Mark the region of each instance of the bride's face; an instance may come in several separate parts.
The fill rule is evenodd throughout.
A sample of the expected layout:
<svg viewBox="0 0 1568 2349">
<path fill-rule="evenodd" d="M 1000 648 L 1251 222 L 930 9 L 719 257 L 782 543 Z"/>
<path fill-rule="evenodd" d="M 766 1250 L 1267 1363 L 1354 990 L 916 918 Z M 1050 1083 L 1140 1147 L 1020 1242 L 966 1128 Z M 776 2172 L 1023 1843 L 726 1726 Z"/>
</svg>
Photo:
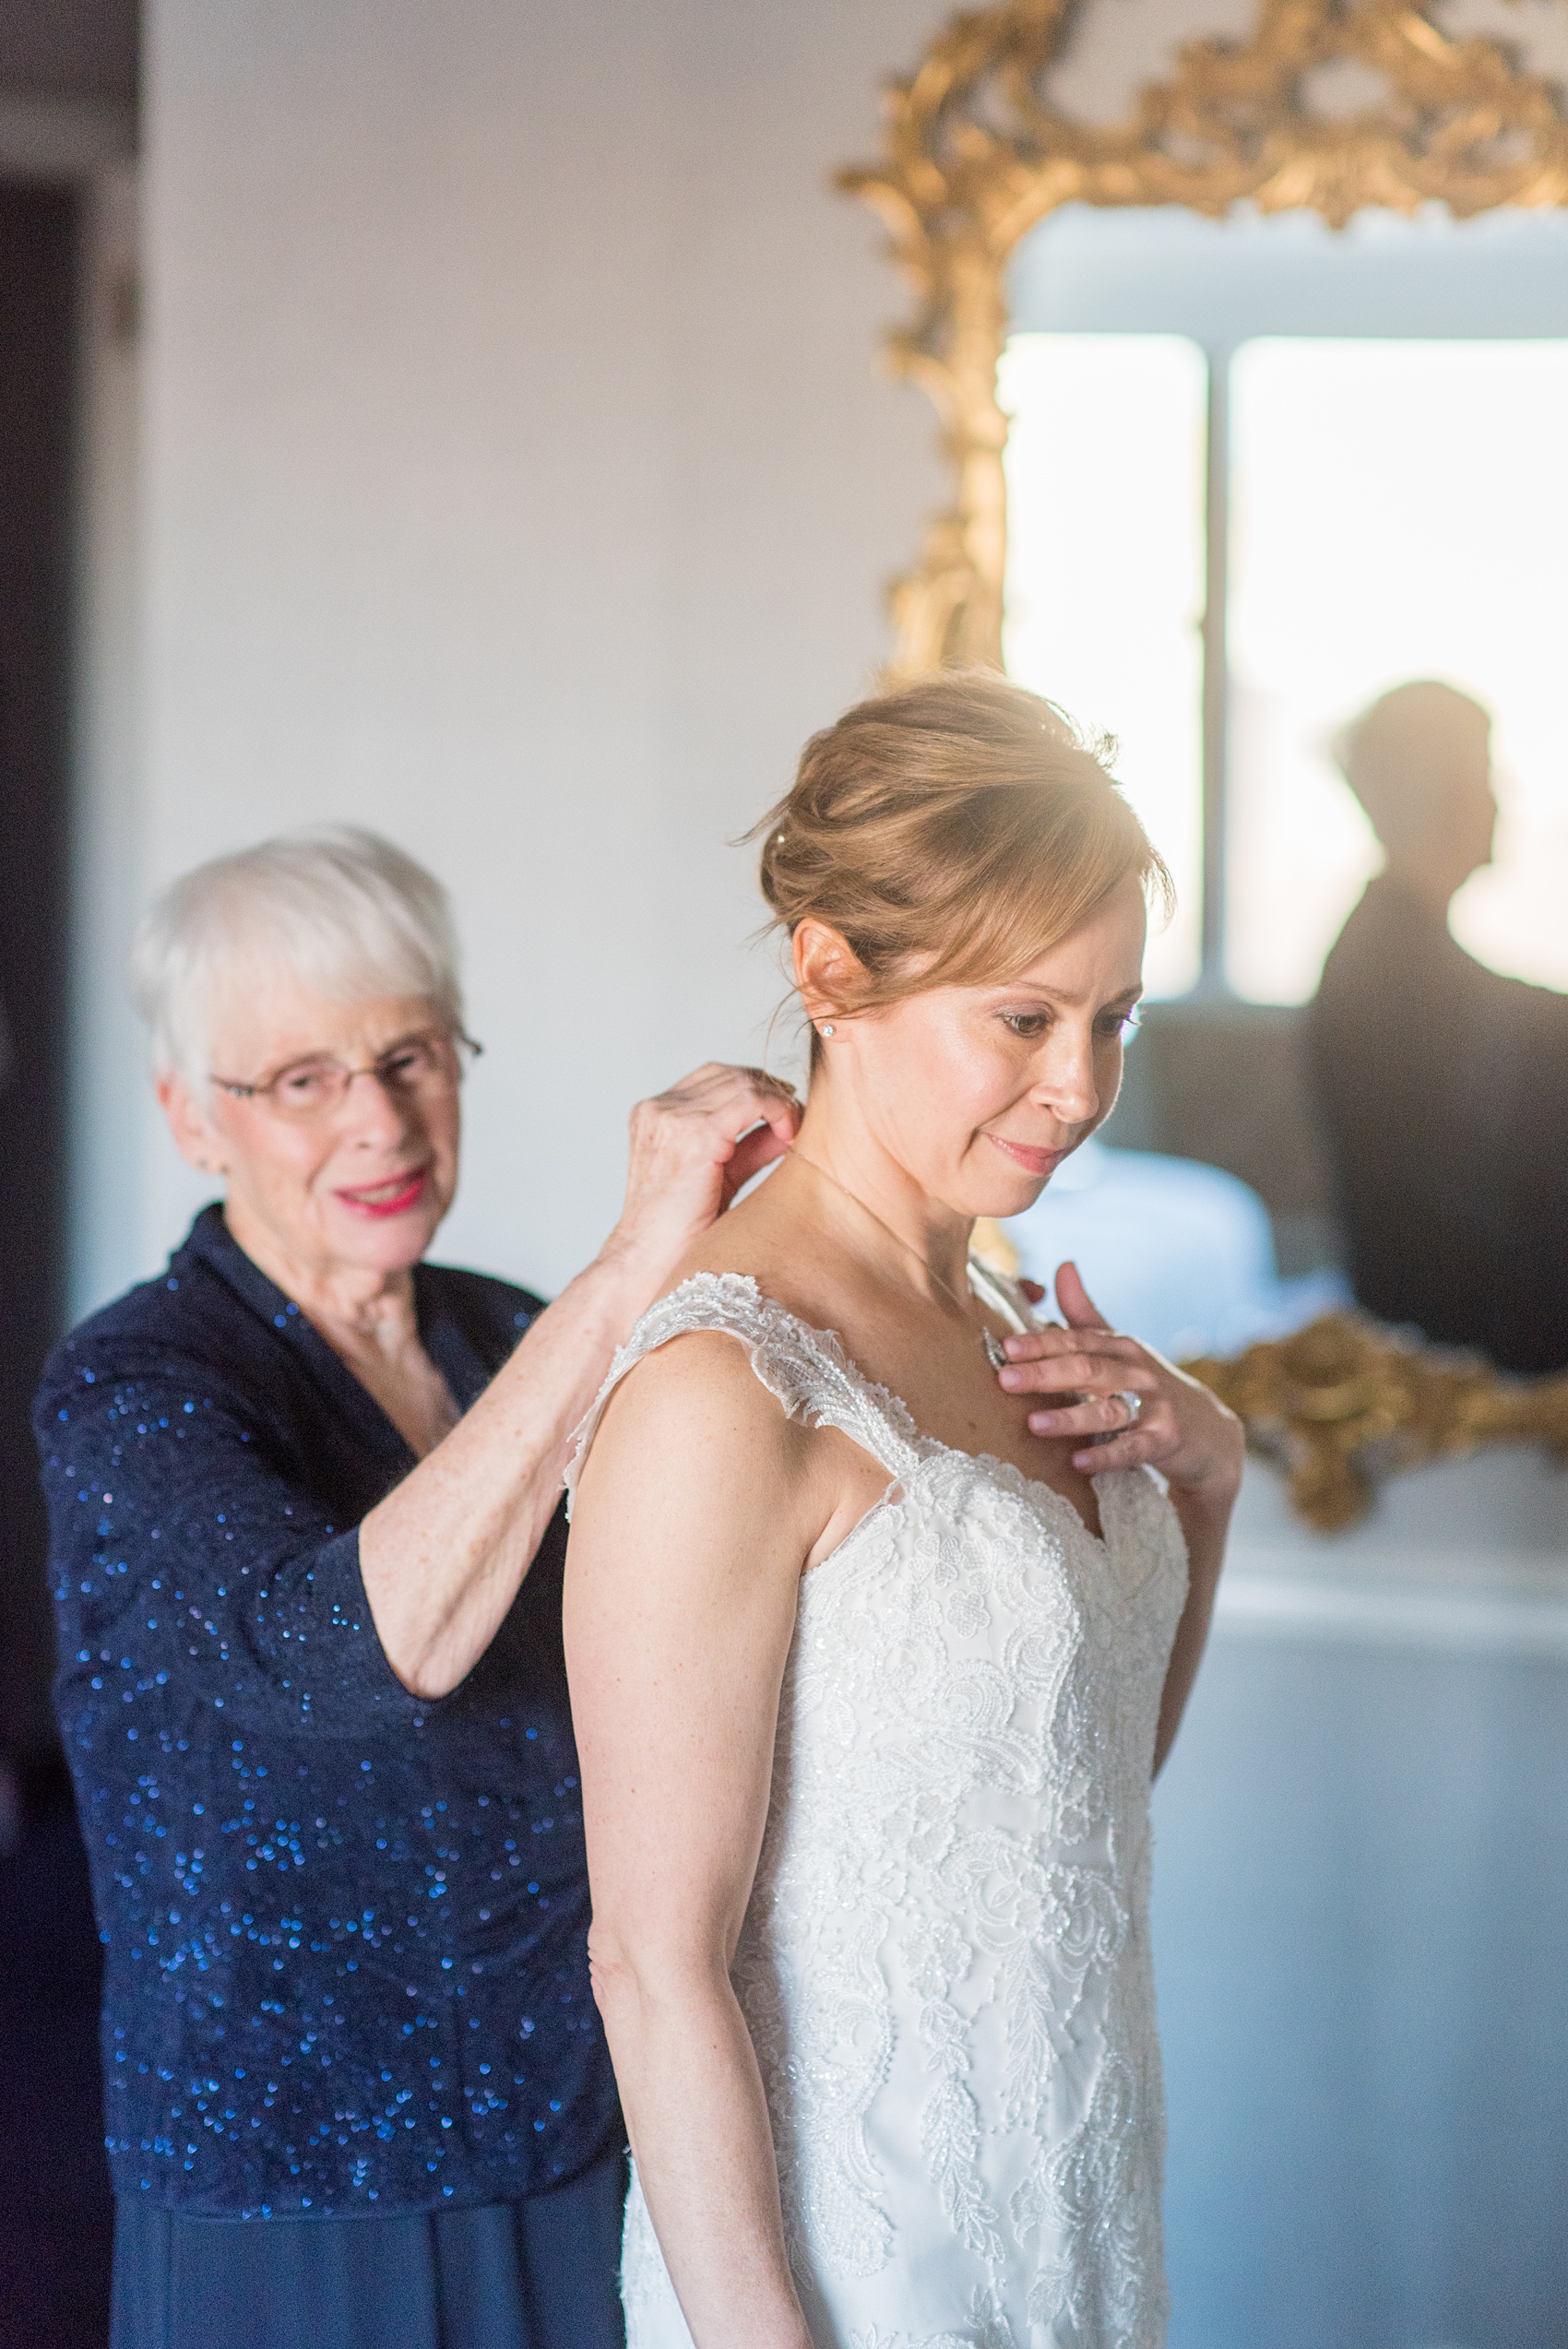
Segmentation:
<svg viewBox="0 0 1568 2349">
<path fill-rule="evenodd" d="M 1125 1030 L 1141 991 L 1146 914 L 1141 884 L 1129 877 L 1074 931 L 1006 983 L 981 987 L 938 987 L 839 1025 L 826 1046 L 831 1089 L 876 1144 L 931 1197 L 964 1216 L 1009 1216 L 1032 1204 L 1057 1165 L 1107 1117 L 1120 1090 Z"/>
</svg>

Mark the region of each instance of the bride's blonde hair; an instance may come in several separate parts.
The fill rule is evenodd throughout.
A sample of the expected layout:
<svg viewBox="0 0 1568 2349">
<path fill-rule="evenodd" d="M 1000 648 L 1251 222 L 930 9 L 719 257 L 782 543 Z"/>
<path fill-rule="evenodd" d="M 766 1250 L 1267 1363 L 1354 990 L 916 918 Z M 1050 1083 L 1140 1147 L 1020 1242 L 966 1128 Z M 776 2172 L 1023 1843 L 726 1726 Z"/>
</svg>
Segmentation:
<svg viewBox="0 0 1568 2349">
<path fill-rule="evenodd" d="M 861 702 L 805 744 L 794 786 L 749 836 L 764 836 L 759 882 L 778 926 L 790 934 L 808 915 L 833 926 L 849 945 L 863 973 L 845 1013 L 877 1009 L 933 986 L 993 984 L 1011 977 L 1068 934 L 1130 874 L 1168 915 L 1175 900 L 1170 872 L 1110 772 L 1114 744 L 1088 737 L 1056 706 L 992 672 L 947 672 Z"/>
</svg>

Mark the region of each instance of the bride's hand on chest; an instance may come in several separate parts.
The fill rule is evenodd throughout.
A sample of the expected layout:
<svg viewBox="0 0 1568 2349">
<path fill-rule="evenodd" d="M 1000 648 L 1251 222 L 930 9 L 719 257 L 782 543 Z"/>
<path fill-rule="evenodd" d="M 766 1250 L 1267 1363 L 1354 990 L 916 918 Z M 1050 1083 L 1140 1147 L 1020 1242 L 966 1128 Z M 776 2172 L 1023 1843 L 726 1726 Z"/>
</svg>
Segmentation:
<svg viewBox="0 0 1568 2349">
<path fill-rule="evenodd" d="M 1057 1296 L 1067 1323 L 1006 1338 L 1007 1366 L 997 1374 L 1001 1389 L 1026 1403 L 1028 1426 L 1036 1436 L 1070 1445 L 1073 1465 L 1085 1474 L 1152 1465 L 1176 1488 L 1229 1504 L 1240 1484 L 1245 1444 L 1240 1421 L 1208 1390 L 1136 1339 L 1113 1331 L 1089 1298 L 1074 1265 L 1067 1263 L 1057 1274 Z"/>
</svg>

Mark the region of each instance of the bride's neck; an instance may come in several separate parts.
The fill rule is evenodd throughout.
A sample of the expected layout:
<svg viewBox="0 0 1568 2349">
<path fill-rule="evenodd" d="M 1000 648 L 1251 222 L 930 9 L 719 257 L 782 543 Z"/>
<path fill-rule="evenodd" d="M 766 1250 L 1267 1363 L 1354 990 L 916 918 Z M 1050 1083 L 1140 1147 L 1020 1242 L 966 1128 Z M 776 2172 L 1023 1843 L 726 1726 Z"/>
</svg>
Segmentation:
<svg viewBox="0 0 1568 2349">
<path fill-rule="evenodd" d="M 918 1280 L 923 1263 L 933 1291 L 962 1294 L 972 1220 L 929 1193 L 850 1101 L 834 1101 L 820 1086 L 814 1090 L 794 1145 L 795 1182 L 814 1185 L 842 1211 L 834 1220 L 855 1254 L 887 1261 L 898 1257 L 903 1272 Z"/>
</svg>

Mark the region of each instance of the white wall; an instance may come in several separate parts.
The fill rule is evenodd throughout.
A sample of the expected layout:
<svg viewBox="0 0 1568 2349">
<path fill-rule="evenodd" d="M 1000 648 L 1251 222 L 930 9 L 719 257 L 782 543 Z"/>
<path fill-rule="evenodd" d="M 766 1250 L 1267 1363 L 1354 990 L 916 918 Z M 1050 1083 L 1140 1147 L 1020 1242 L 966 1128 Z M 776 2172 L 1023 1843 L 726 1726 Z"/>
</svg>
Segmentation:
<svg viewBox="0 0 1568 2349">
<path fill-rule="evenodd" d="M 76 1301 L 82 1308 L 157 1263 L 199 1196 L 124 1076 L 127 1036 L 121 977 L 130 911 L 150 888 L 198 858 L 310 818 L 372 821 L 429 860 L 455 888 L 469 951 L 473 1025 L 490 1050 L 471 1089 L 468 1177 L 443 1252 L 554 1285 L 595 1245 L 616 1207 L 626 1105 L 706 1055 L 757 1056 L 778 982 L 743 942 L 760 916 L 748 855 L 724 846 L 786 786 L 802 737 L 863 688 L 886 649 L 881 591 L 944 491 L 926 403 L 877 375 L 878 330 L 908 307 L 869 214 L 828 190 L 831 167 L 875 152 L 880 82 L 917 62 L 943 0 L 148 0 L 144 53 L 144 454 L 140 782 L 101 725 L 80 825 Z M 1053 84 L 1071 112 L 1106 120 L 1196 31 L 1245 30 L 1253 0 L 1101 0 Z M 1462 15 L 1538 46 L 1563 32 L 1558 0 L 1455 0 Z M 134 418 L 118 392 L 102 429 L 122 460 Z M 125 516 L 110 481 L 102 527 L 121 544 Z"/>
<path fill-rule="evenodd" d="M 742 943 L 760 918 L 749 854 L 724 846 L 787 785 L 802 738 L 862 689 L 887 648 L 881 592 L 941 492 L 930 410 L 876 373 L 877 330 L 904 305 L 871 216 L 828 189 L 831 167 L 875 150 L 879 82 L 916 55 L 937 12 L 919 0 L 738 8 L 725 0 L 578 0 L 570 8 L 473 0 L 152 0 L 145 65 L 144 725 L 133 887 L 91 927 L 82 985 L 110 1021 L 131 902 L 190 861 L 284 825 L 335 815 L 378 824 L 431 862 L 456 890 L 468 950 L 473 1026 L 489 1050 L 472 1086 L 467 1179 L 441 1252 L 557 1284 L 595 1244 L 615 1211 L 628 1102 L 708 1054 L 756 1057 L 778 986 L 772 962 Z M 156 1264 L 197 1196 L 153 1122 L 106 1096 L 81 1143 L 80 1304 Z"/>
</svg>

